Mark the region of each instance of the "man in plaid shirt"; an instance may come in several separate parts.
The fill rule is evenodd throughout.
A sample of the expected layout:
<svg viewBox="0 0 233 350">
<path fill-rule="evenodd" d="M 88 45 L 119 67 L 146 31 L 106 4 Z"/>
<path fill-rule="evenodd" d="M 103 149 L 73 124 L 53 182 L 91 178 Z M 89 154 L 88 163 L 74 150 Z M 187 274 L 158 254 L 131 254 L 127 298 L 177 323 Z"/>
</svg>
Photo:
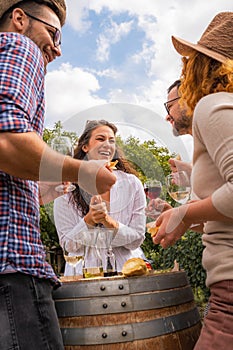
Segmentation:
<svg viewBox="0 0 233 350">
<path fill-rule="evenodd" d="M 1 318 L 0 349 L 4 350 L 11 349 L 29 350 L 63 349 L 63 344 L 52 297 L 52 286 L 59 286 L 58 280 L 51 267 L 45 260 L 45 254 L 40 237 L 39 224 L 39 199 L 38 180 L 47 181 L 66 181 L 79 182 L 80 186 L 92 188 L 92 192 L 104 193 L 115 183 L 115 177 L 102 163 L 90 162 L 81 162 L 70 157 L 66 157 L 51 150 L 41 139 L 44 119 L 44 76 L 47 64 L 61 55 L 61 27 L 64 23 L 66 14 L 66 6 L 64 0 L 23 0 L 0 0 L 0 157 L 0 295 L 0 312 Z M 41 198 L 47 200 L 50 195 L 47 185 L 42 183 Z M 63 174 L 60 180 L 58 174 Z M 55 186 L 50 187 L 53 192 Z"/>
</svg>

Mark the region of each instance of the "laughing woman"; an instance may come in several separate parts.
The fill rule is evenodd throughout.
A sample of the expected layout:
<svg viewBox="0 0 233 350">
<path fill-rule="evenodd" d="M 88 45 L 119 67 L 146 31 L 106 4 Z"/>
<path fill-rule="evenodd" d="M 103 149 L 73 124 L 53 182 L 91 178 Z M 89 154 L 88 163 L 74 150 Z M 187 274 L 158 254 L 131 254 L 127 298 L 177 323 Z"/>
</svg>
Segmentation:
<svg viewBox="0 0 233 350">
<path fill-rule="evenodd" d="M 116 135 L 117 129 L 115 125 L 104 120 L 92 120 L 87 122 L 85 129 L 79 139 L 74 158 L 90 160 L 91 159 L 102 159 L 108 161 L 117 160 L 116 169 L 113 170 L 117 178 L 115 185 L 107 192 L 100 196 L 91 196 L 85 192 L 77 185 L 75 191 L 56 199 L 54 205 L 54 216 L 56 228 L 58 233 L 61 246 L 68 242 L 68 250 L 70 254 L 83 255 L 84 247 L 88 239 L 90 229 L 98 225 L 114 230 L 114 237 L 112 243 L 113 253 L 115 254 L 117 271 L 120 272 L 125 261 L 133 257 L 145 257 L 140 247 L 145 237 L 145 225 L 146 221 L 145 212 L 146 200 L 142 184 L 138 178 L 136 172 L 130 165 L 116 145 Z M 85 258 L 90 264 L 94 256 L 93 247 L 88 250 L 88 254 Z M 71 269 L 67 264 L 65 270 L 65 275 L 71 275 Z M 77 274 L 81 273 L 81 264 L 78 264 L 76 270 Z"/>
</svg>

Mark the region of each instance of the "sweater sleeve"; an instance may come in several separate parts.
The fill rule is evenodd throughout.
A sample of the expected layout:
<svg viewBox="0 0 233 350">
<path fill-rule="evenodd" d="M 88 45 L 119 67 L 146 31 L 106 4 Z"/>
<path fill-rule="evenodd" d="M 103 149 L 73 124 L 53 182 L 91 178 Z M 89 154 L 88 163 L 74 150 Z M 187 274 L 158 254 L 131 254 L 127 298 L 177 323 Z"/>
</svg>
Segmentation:
<svg viewBox="0 0 233 350">
<path fill-rule="evenodd" d="M 202 142 L 212 161 L 216 172 L 218 174 L 218 178 L 215 177 L 215 187 L 212 196 L 213 205 L 219 212 L 228 217 L 233 218 L 233 148 L 233 124 L 232 120 L 233 112 L 233 94 L 219 93 L 207 96 L 201 100 L 196 109 L 195 122 L 194 124 L 195 132 L 198 136 L 200 143 Z M 204 179 L 210 181 L 211 181 L 211 173 L 204 175 L 209 177 Z"/>
</svg>

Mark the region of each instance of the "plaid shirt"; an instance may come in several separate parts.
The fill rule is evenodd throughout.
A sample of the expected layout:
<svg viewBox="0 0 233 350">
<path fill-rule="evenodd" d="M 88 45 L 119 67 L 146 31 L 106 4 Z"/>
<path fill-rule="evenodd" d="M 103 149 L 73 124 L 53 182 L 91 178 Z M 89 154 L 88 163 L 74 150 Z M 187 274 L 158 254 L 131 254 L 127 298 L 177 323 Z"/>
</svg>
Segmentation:
<svg viewBox="0 0 233 350">
<path fill-rule="evenodd" d="M 20 133 L 33 131 L 42 137 L 44 117 L 44 63 L 42 55 L 38 47 L 29 39 L 25 36 L 14 33 L 0 33 L 0 132 L 15 132 Z M 3 272 L 9 266 L 15 270 L 24 273 L 36 276 L 40 278 L 49 278 L 57 283 L 57 279 L 51 267 L 45 260 L 45 252 L 40 237 L 38 187 L 37 182 L 22 180 L 0 171 L 0 272 Z"/>
</svg>

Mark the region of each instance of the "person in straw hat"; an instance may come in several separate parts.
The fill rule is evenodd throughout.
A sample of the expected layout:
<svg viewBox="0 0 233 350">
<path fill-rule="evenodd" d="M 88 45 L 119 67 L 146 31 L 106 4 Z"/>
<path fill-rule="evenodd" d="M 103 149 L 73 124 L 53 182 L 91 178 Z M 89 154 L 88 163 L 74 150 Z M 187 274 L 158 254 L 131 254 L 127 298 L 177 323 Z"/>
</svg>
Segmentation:
<svg viewBox="0 0 233 350">
<path fill-rule="evenodd" d="M 153 240 L 155 244 L 160 244 L 165 248 L 175 243 L 193 223 L 204 223 L 203 243 L 205 247 L 203 253 L 202 262 L 207 274 L 206 283 L 210 290 L 210 307 L 199 338 L 194 350 L 220 349 L 231 350 L 233 341 L 233 203 L 233 67 L 233 12 L 223 12 L 216 15 L 206 29 L 198 42 L 194 44 L 182 39 L 173 36 L 172 41 L 175 48 L 182 57 L 183 62 L 180 91 L 181 95 L 179 102 L 185 108 L 191 119 L 193 114 L 193 128 L 194 148 L 192 178 L 193 200 L 189 203 L 162 213 L 156 221 L 155 225 L 160 227 L 157 234 Z"/>
<path fill-rule="evenodd" d="M 106 192 L 115 182 L 115 176 L 105 165 L 94 162 L 83 162 L 62 155 L 50 149 L 42 140 L 44 113 L 44 77 L 47 65 L 61 55 L 61 28 L 65 22 L 66 14 L 66 5 L 64 0 L 0 0 L 0 129 L 1 133 L 0 144 L 0 285 L 1 292 L 0 301 L 1 326 L 0 341 L 0 349 L 42 350 L 46 349 L 55 350 L 63 349 L 63 343 L 52 297 L 53 286 L 60 286 L 59 281 L 52 268 L 46 261 L 44 248 L 40 238 L 38 180 L 60 181 L 61 173 L 64 181 L 80 181 L 80 186 L 87 187 L 86 180 L 93 194 Z M 51 186 L 52 190 L 48 190 L 48 184 L 41 183 L 41 200 L 46 201 L 53 198 L 55 185 Z"/>
</svg>

